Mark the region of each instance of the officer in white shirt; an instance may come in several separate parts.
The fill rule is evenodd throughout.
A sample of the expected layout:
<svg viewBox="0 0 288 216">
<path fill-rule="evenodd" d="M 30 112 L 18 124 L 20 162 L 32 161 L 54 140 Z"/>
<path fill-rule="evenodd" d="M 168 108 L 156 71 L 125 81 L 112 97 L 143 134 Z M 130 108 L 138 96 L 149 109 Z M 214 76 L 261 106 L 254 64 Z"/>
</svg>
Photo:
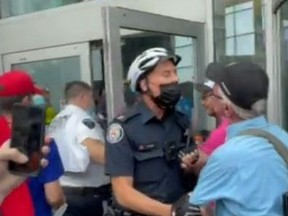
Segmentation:
<svg viewBox="0 0 288 216">
<path fill-rule="evenodd" d="M 65 170 L 65 175 L 59 180 L 64 189 L 65 194 L 67 198 L 68 207 L 65 216 L 93 216 L 97 215 L 101 216 L 103 212 L 102 204 L 104 200 L 109 198 L 110 194 L 109 178 L 104 173 L 104 154 L 105 150 L 103 132 L 101 128 L 89 114 L 89 111 L 93 106 L 92 88 L 87 83 L 80 81 L 74 81 L 67 84 L 65 88 L 65 97 L 67 104 L 63 110 L 58 114 L 52 122 L 49 129 L 49 134 L 56 140 Z"/>
</svg>

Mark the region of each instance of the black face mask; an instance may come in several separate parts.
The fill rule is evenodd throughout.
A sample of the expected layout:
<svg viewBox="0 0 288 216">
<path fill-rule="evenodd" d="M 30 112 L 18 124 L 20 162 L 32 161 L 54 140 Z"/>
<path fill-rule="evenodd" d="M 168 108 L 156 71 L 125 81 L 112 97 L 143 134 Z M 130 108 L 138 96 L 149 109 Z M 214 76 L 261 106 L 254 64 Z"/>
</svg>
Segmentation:
<svg viewBox="0 0 288 216">
<path fill-rule="evenodd" d="M 160 87 L 160 95 L 156 97 L 153 98 L 158 107 L 159 107 L 162 109 L 174 109 L 175 106 L 179 100 L 181 96 L 181 93 L 180 88 L 178 83 L 170 83 L 172 84 L 168 84 L 162 85 Z"/>
</svg>

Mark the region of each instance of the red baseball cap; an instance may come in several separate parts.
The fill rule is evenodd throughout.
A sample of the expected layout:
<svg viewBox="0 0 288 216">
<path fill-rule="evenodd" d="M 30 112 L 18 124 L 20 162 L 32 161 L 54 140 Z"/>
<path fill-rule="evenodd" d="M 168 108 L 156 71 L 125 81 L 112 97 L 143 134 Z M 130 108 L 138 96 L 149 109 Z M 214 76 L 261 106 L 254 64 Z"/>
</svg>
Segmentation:
<svg viewBox="0 0 288 216">
<path fill-rule="evenodd" d="M 7 72 L 0 76 L 0 97 L 8 97 L 21 96 L 33 94 L 43 94 L 43 89 L 40 89 L 42 88 L 36 86 L 32 79 L 31 75 L 24 71 L 18 70 L 15 70 Z"/>
</svg>

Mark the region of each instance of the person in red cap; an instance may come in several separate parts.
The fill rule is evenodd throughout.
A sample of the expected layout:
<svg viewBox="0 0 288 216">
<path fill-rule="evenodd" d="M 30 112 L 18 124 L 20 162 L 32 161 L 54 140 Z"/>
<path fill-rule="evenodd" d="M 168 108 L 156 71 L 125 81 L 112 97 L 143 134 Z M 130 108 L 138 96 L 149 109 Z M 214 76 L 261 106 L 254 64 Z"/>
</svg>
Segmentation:
<svg viewBox="0 0 288 216">
<path fill-rule="evenodd" d="M 11 136 L 12 112 L 12 108 L 15 103 L 20 103 L 28 105 L 32 103 L 32 95 L 42 93 L 41 89 L 34 85 L 33 81 L 30 75 L 23 71 L 10 71 L 0 76 L 0 104 L 1 108 L 0 121 L 0 126 L 1 130 L 0 137 L 0 151 L 3 153 L 7 152 L 7 142 Z M 0 212 L 5 216 L 34 216 L 35 212 L 27 181 L 26 180 L 8 194 L 4 199 L 0 207 Z M 1 165 L 8 161 L 0 161 Z"/>
</svg>

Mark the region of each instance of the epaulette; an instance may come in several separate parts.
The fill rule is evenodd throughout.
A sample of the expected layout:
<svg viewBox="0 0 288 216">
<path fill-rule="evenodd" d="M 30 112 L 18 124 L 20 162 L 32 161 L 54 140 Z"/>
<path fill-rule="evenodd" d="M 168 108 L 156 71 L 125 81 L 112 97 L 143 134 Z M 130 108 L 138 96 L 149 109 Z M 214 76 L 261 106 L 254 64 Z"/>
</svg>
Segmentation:
<svg viewBox="0 0 288 216">
<path fill-rule="evenodd" d="M 133 108 L 130 108 L 125 112 L 122 114 L 118 115 L 115 119 L 115 121 L 118 121 L 124 123 L 131 119 L 132 118 L 138 115 L 139 113 L 135 107 L 131 107 Z"/>
<path fill-rule="evenodd" d="M 84 125 L 90 129 L 96 128 L 95 127 L 96 125 L 94 121 L 88 118 L 84 119 L 83 118 L 82 122 Z"/>
</svg>

